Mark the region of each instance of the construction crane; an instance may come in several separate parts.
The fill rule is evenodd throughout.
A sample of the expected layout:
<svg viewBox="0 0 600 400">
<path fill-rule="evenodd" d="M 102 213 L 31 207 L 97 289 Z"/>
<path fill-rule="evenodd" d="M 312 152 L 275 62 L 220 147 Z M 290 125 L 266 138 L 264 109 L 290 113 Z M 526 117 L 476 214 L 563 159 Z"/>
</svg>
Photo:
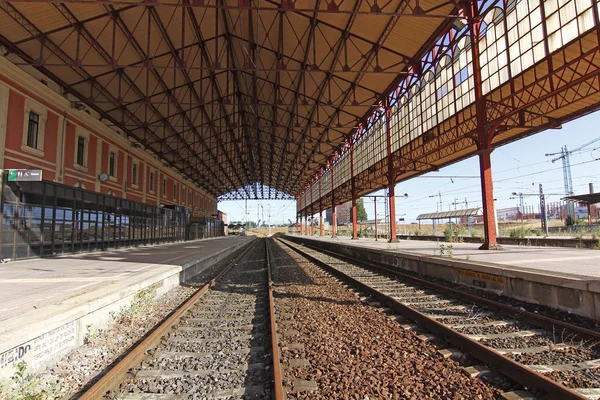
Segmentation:
<svg viewBox="0 0 600 400">
<path fill-rule="evenodd" d="M 553 163 L 559 160 L 562 160 L 565 192 L 566 195 L 569 196 L 574 194 L 573 189 L 572 177 L 571 172 L 570 155 L 596 142 L 600 141 L 600 136 L 572 150 L 568 150 L 566 145 L 562 147 L 560 152 L 554 153 L 546 153 L 545 156 L 551 156 L 560 155 L 550 161 Z M 574 203 L 571 202 L 567 202 L 567 214 L 573 218 L 575 217 L 574 212 Z"/>
</svg>

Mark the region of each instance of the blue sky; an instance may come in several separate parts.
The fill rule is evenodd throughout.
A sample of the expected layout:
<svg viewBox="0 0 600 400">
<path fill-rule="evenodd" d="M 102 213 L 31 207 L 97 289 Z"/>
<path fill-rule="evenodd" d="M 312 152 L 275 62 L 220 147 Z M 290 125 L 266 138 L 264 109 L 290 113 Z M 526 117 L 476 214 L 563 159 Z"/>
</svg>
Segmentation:
<svg viewBox="0 0 600 400">
<path fill-rule="evenodd" d="M 496 208 L 519 206 L 519 199 L 512 198 L 511 192 L 539 194 L 539 183 L 543 184 L 544 192 L 552 195 L 547 198 L 547 202 L 559 201 L 564 192 L 563 170 L 560 160 L 554 163 L 544 154 L 558 152 L 564 144 L 570 149 L 574 149 L 600 136 L 600 111 L 563 125 L 562 129 L 545 131 L 499 148 L 492 153 L 492 162 Z M 444 211 L 456 207 L 450 203 L 458 202 L 457 208 L 465 208 L 465 198 L 469 207 L 481 207 L 481 199 L 478 157 L 473 157 L 432 173 L 396 185 L 396 195 L 407 193 L 409 197 L 397 199 L 396 212 L 398 217 L 404 217 L 408 223 L 414 221 L 419 213 L 437 212 L 439 200 L 438 193 L 442 191 L 442 203 Z M 600 191 L 600 140 L 581 151 L 571 155 L 571 170 L 574 190 L 575 194 L 588 193 L 588 183 L 594 183 L 595 191 Z M 272 223 L 295 221 L 295 201 L 274 201 L 255 200 L 247 202 L 248 220 L 257 221 L 257 210 L 261 220 L 264 207 L 264 220 L 268 220 L 268 211 L 270 207 Z M 219 203 L 218 208 L 228 214 L 228 221 L 243 220 L 245 201 L 227 201 Z M 365 199 L 365 206 L 370 219 L 374 218 L 373 199 Z M 525 205 L 538 205 L 539 197 L 525 197 Z M 383 199 L 378 201 L 378 216 L 383 218 L 384 208 Z"/>
</svg>

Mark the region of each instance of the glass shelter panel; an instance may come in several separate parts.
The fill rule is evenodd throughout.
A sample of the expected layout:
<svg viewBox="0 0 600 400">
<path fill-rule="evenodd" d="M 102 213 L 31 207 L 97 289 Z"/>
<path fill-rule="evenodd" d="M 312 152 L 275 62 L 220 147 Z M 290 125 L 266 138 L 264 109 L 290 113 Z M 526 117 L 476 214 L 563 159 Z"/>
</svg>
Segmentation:
<svg viewBox="0 0 600 400">
<path fill-rule="evenodd" d="M 183 207 L 175 206 L 158 207 L 75 188 L 52 182 L 8 182 L 5 176 L 2 181 L 1 214 L 1 231 L 0 254 L 1 259 L 17 259 L 71 253 L 86 252 L 128 246 L 185 240 L 189 229 L 189 210 Z M 223 235 L 223 230 L 219 226 L 220 221 L 214 220 L 210 235 Z"/>
</svg>

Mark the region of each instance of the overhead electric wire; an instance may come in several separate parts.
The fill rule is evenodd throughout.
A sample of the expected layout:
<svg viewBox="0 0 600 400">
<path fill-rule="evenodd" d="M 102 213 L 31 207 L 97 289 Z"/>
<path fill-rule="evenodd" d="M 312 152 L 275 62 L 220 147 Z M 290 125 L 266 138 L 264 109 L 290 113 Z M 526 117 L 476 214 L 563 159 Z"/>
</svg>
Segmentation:
<svg viewBox="0 0 600 400">
<path fill-rule="evenodd" d="M 538 175 L 549 171 L 562 169 L 562 167 L 555 167 L 557 168 L 548 169 L 527 174 L 521 175 L 505 178 L 498 180 L 494 180 L 494 184 L 501 182 L 504 182 L 524 177 Z M 457 192 L 464 193 L 465 189 L 480 187 L 480 185 L 471 185 L 469 186 L 444 192 L 444 194 L 457 193 Z M 420 202 L 425 199 L 429 198 L 430 192 L 427 196 L 416 198 L 402 204 L 407 204 L 416 202 Z M 594 159 L 574 164 L 572 166 L 584 165 L 593 162 L 600 161 L 600 158 L 596 158 Z M 541 164 L 540 162 L 535 164 Z M 545 161 L 545 163 L 549 161 Z"/>
</svg>

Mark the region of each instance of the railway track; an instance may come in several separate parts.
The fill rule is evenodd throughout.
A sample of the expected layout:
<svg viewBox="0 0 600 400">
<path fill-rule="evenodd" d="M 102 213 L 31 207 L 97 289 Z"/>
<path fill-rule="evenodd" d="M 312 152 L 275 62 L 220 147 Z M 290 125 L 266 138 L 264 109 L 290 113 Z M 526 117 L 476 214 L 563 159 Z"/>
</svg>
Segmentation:
<svg viewBox="0 0 600 400">
<path fill-rule="evenodd" d="M 407 275 L 384 266 L 359 262 L 340 255 L 281 240 L 281 242 L 338 278 L 363 292 L 363 300 L 374 302 L 415 322 L 402 325 L 406 329 L 421 331 L 421 338 L 430 341 L 442 339 L 461 350 L 451 348 L 440 350 L 446 356 L 456 358 L 472 357 L 474 364 L 465 370 L 472 376 L 490 379 L 499 372 L 517 382 L 530 392 L 520 391 L 505 395 L 513 399 L 539 397 L 559 399 L 600 399 L 600 333 L 529 313 L 480 297 Z"/>
<path fill-rule="evenodd" d="M 82 394 L 81 399 L 183 399 L 192 398 L 197 399 L 240 398 L 249 399 L 282 398 L 279 358 L 271 285 L 270 254 L 267 241 L 258 239 L 176 310 L 86 392 Z"/>
</svg>

